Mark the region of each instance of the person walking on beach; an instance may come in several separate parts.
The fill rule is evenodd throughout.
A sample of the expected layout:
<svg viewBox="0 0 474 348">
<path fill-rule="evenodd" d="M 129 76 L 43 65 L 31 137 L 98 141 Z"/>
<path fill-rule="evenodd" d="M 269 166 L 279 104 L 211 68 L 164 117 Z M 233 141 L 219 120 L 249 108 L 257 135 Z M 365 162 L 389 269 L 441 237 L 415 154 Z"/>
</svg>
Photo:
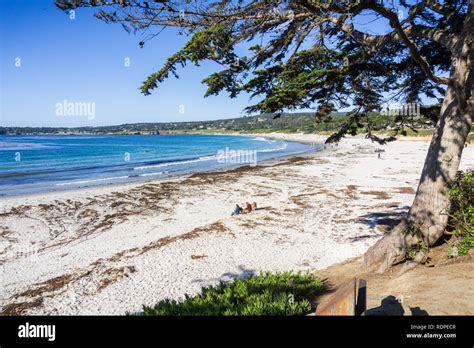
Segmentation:
<svg viewBox="0 0 474 348">
<path fill-rule="evenodd" d="M 375 150 L 376 153 L 378 153 L 378 159 L 381 159 L 381 153 L 385 151 L 383 150 L 379 148 L 380 149 Z"/>
</svg>

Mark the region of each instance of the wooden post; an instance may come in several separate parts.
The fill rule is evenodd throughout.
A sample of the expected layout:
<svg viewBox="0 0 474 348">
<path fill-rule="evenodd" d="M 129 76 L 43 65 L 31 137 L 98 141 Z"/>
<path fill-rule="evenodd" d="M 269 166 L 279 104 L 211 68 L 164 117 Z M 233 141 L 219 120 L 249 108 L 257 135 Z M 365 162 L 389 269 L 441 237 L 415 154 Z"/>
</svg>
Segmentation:
<svg viewBox="0 0 474 348">
<path fill-rule="evenodd" d="M 366 308 L 366 297 L 367 293 L 366 288 L 366 281 L 362 279 L 358 279 L 354 277 L 349 281 L 341 285 L 329 298 L 322 302 L 317 306 L 315 314 L 318 315 L 348 315 L 346 316 L 362 315 Z"/>
<path fill-rule="evenodd" d="M 357 316 L 361 316 L 366 311 L 367 303 L 366 297 L 367 295 L 367 282 L 363 279 L 359 279 L 359 280 L 356 303 L 355 314 Z"/>
<path fill-rule="evenodd" d="M 349 281 L 341 285 L 329 298 L 318 305 L 316 311 L 316 315 L 355 315 L 356 281 L 355 277 Z"/>
</svg>

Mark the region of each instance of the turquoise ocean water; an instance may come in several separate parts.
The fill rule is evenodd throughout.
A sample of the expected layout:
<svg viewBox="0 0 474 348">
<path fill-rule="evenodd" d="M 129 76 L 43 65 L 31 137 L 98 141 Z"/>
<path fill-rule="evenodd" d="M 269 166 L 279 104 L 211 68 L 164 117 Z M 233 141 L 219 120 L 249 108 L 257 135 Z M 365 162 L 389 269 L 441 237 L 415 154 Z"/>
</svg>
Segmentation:
<svg viewBox="0 0 474 348">
<path fill-rule="evenodd" d="M 69 135 L 56 136 L 0 136 L 0 196 L 6 196 L 75 188 L 155 179 L 170 176 L 243 165 L 252 165 L 268 159 L 288 155 L 299 154 L 314 150 L 314 146 L 291 142 L 272 140 L 252 136 L 203 135 Z"/>
</svg>

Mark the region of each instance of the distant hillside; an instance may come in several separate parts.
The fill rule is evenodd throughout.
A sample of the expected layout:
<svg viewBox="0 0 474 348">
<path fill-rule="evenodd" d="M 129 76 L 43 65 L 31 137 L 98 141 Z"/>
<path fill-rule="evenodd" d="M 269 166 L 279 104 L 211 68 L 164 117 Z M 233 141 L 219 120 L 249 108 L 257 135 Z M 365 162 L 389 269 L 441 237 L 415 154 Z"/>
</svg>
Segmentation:
<svg viewBox="0 0 474 348">
<path fill-rule="evenodd" d="M 0 134 L 139 134 L 146 134 L 169 133 L 201 131 L 219 132 L 217 131 L 229 131 L 244 132 L 258 129 L 272 131 L 278 129 L 289 129 L 310 128 L 314 121 L 314 113 L 284 113 L 279 116 L 272 114 L 264 114 L 256 116 L 247 116 L 235 118 L 206 121 L 180 122 L 150 123 L 138 123 L 109 126 L 67 128 L 68 127 L 0 127 Z M 334 113 L 334 118 L 343 118 L 346 113 Z"/>
<path fill-rule="evenodd" d="M 298 132 L 309 133 L 331 131 L 338 129 L 346 120 L 346 112 L 339 112 L 331 114 L 331 119 L 317 123 L 313 112 L 303 113 L 263 114 L 255 116 L 245 116 L 236 118 L 207 121 L 179 122 L 151 123 L 138 123 L 109 126 L 71 128 L 63 127 L 0 127 L 0 134 L 18 135 L 31 134 L 153 134 L 176 133 L 215 133 L 238 132 L 242 133 L 251 132 L 257 133 L 276 132 Z M 389 129 L 395 118 L 374 113 L 370 116 L 373 121 L 373 129 Z M 420 129 L 428 125 L 421 124 Z"/>
</svg>

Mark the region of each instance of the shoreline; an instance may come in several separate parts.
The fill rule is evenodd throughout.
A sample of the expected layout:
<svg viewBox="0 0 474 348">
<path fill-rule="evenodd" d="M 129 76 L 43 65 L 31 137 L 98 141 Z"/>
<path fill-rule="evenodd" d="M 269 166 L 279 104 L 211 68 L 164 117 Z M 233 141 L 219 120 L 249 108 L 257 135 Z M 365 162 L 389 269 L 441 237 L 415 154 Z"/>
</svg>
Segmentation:
<svg viewBox="0 0 474 348">
<path fill-rule="evenodd" d="M 4 238 L 0 246 L 0 262 L 4 270 L 0 307 L 2 314 L 91 314 L 122 314 L 139 312 L 142 305 L 151 305 L 164 298 L 180 299 L 186 294 L 195 294 L 204 286 L 262 271 L 295 271 L 312 272 L 361 255 L 382 236 L 384 227 L 394 223 L 406 212 L 413 199 L 428 144 L 423 142 L 403 142 L 387 144 L 381 159 L 377 159 L 375 151 L 378 146 L 365 139 L 346 138 L 337 146 L 327 146 L 325 150 L 302 156 L 272 159 L 272 163 L 192 174 L 177 178 L 129 184 L 118 187 L 98 187 L 87 190 L 53 192 L 43 196 L 6 198 L 0 208 L 0 232 Z M 260 208 L 250 214 L 230 217 L 235 204 L 255 200 Z M 474 151 L 470 149 L 463 154 L 462 168 L 474 164 Z M 321 139 L 310 135 L 281 135 L 287 139 L 314 141 Z"/>
<path fill-rule="evenodd" d="M 22 193 L 9 195 L 0 195 L 0 202 L 10 200 L 8 199 L 35 197 L 41 197 L 56 193 L 73 193 L 77 191 L 87 190 L 92 191 L 96 189 L 100 190 L 104 188 L 117 189 L 127 189 L 141 184 L 179 180 L 184 179 L 194 174 L 218 172 L 249 166 L 248 162 L 240 164 L 231 164 L 223 168 L 213 168 L 186 173 L 147 179 L 116 183 L 112 182 L 99 185 L 79 186 L 71 185 L 71 188 L 53 189 L 43 191 Z M 292 157 L 303 156 L 317 152 L 323 152 L 325 149 L 315 151 L 314 148 L 301 153 L 291 154 L 286 154 L 275 157 L 262 160 L 258 160 L 257 166 L 264 166 L 276 162 L 285 160 Z M 279 139 L 276 137 L 268 137 L 257 134 L 210 134 L 208 135 L 259 137 L 265 138 L 271 140 L 278 140 L 288 142 L 292 142 L 307 145 L 315 145 L 315 142 L 301 141 L 294 139 Z M 321 145 L 323 145 L 323 139 Z"/>
</svg>

